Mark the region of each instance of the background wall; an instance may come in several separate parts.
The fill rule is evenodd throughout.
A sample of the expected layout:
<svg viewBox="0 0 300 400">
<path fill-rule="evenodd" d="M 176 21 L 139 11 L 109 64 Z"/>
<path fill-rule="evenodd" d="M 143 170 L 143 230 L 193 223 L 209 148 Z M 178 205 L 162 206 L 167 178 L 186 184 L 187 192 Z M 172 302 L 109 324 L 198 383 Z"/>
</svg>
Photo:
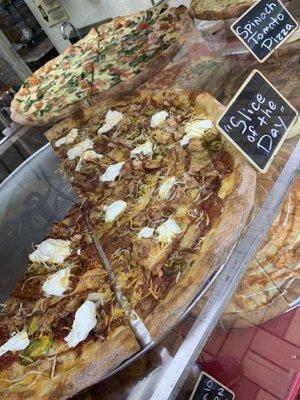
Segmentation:
<svg viewBox="0 0 300 400">
<path fill-rule="evenodd" d="M 69 21 L 79 28 L 95 23 L 108 18 L 137 12 L 151 7 L 151 0 L 61 0 L 70 18 Z M 61 52 L 70 45 L 70 42 L 63 40 L 59 30 L 60 24 L 50 28 L 47 26 L 35 4 L 35 0 L 25 0 L 27 4 L 59 52 Z M 181 4 L 189 5 L 190 0 L 171 0 L 169 2 L 170 6 L 177 6 Z"/>
</svg>

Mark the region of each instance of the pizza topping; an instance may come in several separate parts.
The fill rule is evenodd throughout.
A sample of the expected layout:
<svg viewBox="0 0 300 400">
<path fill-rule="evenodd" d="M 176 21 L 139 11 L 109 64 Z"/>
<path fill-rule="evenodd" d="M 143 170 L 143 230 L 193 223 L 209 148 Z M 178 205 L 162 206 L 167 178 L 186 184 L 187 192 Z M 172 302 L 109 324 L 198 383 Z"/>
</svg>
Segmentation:
<svg viewBox="0 0 300 400">
<path fill-rule="evenodd" d="M 80 157 L 80 158 L 75 169 L 76 172 L 80 172 L 82 167 L 82 163 L 85 159 L 85 161 L 90 161 L 103 158 L 103 155 L 98 153 L 93 150 L 87 149 L 89 150 L 85 150 Z"/>
<path fill-rule="evenodd" d="M 154 128 L 158 127 L 161 124 L 165 121 L 169 114 L 165 111 L 159 111 L 151 117 L 151 127 Z"/>
<path fill-rule="evenodd" d="M 123 165 L 124 165 L 125 162 L 118 162 L 120 163 L 113 164 L 108 167 L 103 175 L 100 177 L 100 181 L 103 182 L 112 182 L 118 177 Z"/>
<path fill-rule="evenodd" d="M 114 127 L 122 120 L 124 116 L 122 112 L 115 111 L 109 110 L 106 114 L 105 120 L 105 124 L 100 128 L 99 127 L 98 132 L 99 134 L 106 133 L 112 129 Z"/>
<path fill-rule="evenodd" d="M 78 135 L 78 131 L 79 132 L 77 128 L 72 128 L 69 133 L 65 136 L 59 139 L 55 142 L 55 146 L 58 147 L 65 144 L 67 145 L 73 143 L 76 139 Z"/>
<path fill-rule="evenodd" d="M 213 193 L 202 203 L 201 207 L 204 213 L 208 215 L 210 221 L 213 222 L 213 220 L 221 216 L 223 208 L 223 204 L 222 200 L 215 194 Z"/>
<path fill-rule="evenodd" d="M 37 358 L 44 355 L 48 353 L 50 349 L 52 344 L 52 340 L 50 336 L 46 335 L 42 335 L 42 336 L 30 343 L 23 353 L 24 356 L 33 358 Z"/>
<path fill-rule="evenodd" d="M 92 329 L 96 326 L 97 322 L 96 315 L 96 306 L 92 301 L 86 300 L 76 311 L 71 331 L 69 333 L 64 339 L 67 343 L 69 348 L 77 347 L 77 344 L 86 339 Z"/>
<path fill-rule="evenodd" d="M 48 262 L 56 264 L 62 264 L 66 258 L 71 255 L 70 241 L 68 240 L 55 239 L 49 238 L 51 239 L 47 239 L 37 246 L 36 250 L 32 253 L 29 256 L 30 261 L 38 263 L 41 262 Z"/>
<path fill-rule="evenodd" d="M 139 232 L 137 236 L 138 239 L 147 238 L 148 238 L 152 237 L 154 232 L 154 228 L 147 227 L 143 227 L 145 228 L 142 228 Z"/>
<path fill-rule="evenodd" d="M 173 175 L 173 177 L 168 178 L 163 182 L 159 188 L 158 194 L 160 198 L 164 200 L 168 200 L 171 194 L 171 191 L 174 186 L 175 184 L 176 186 L 176 179 Z"/>
<path fill-rule="evenodd" d="M 170 218 L 159 226 L 156 230 L 158 234 L 158 239 L 161 243 L 166 244 L 170 244 L 175 235 L 182 233 L 181 229 L 178 225 L 174 220 Z"/>
<path fill-rule="evenodd" d="M 139 155 L 142 154 L 146 156 L 151 156 L 153 153 L 153 143 L 149 140 L 146 141 L 146 142 L 138 146 L 130 152 L 131 158 L 134 158 Z"/>
<path fill-rule="evenodd" d="M 42 287 L 42 290 L 45 292 L 47 296 L 62 296 L 66 289 L 68 288 L 70 276 L 70 268 L 65 268 L 63 269 L 58 271 L 47 278 Z"/>
<path fill-rule="evenodd" d="M 94 148 L 93 147 L 93 141 L 90 139 L 88 138 L 80 142 L 70 149 L 68 150 L 67 155 L 69 160 L 72 160 L 76 158 L 81 156 L 86 150 Z"/>
<path fill-rule="evenodd" d="M 105 222 L 111 222 L 115 220 L 118 216 L 124 212 L 127 207 L 127 203 L 125 201 L 121 200 L 118 200 L 114 202 L 106 208 L 105 217 Z"/>
<path fill-rule="evenodd" d="M 11 337 L 6 343 L 1 346 L 0 347 L 0 356 L 4 355 L 6 352 L 10 351 L 14 352 L 15 351 L 23 350 L 29 345 L 30 341 L 29 341 L 27 332 L 24 329 L 23 331 L 16 334 Z"/>
<path fill-rule="evenodd" d="M 194 120 L 196 121 L 189 122 L 186 124 L 185 129 L 185 134 L 181 140 L 180 142 L 183 147 L 187 146 L 189 143 L 190 139 L 195 138 L 201 138 L 203 135 L 206 129 L 209 129 L 213 127 L 212 121 L 210 120 Z"/>
</svg>

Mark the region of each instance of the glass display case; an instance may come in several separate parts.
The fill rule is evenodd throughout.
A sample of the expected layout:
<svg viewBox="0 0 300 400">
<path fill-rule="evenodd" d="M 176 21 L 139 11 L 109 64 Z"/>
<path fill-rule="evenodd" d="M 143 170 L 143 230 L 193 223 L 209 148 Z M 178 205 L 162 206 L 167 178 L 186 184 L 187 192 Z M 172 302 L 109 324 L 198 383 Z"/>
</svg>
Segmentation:
<svg viewBox="0 0 300 400">
<path fill-rule="evenodd" d="M 245 227 L 239 229 L 239 238 L 229 253 L 203 283 L 201 290 L 182 315 L 178 315 L 177 323 L 157 342 L 152 341 L 107 375 L 102 381 L 74 396 L 74 400 L 127 400 L 141 399 L 146 400 L 189 399 L 201 371 L 205 371 L 235 392 L 237 400 L 296 400 L 300 390 L 300 313 L 297 307 L 300 303 L 299 237 L 300 221 L 300 141 L 300 128 L 298 120 L 282 144 L 266 174 L 258 173 L 253 206 Z M 258 69 L 296 109 L 300 106 L 298 91 L 300 80 L 300 41 L 296 33 L 262 64 L 258 63 L 232 33 L 229 20 L 207 21 L 195 20 L 196 30 L 170 63 L 155 76 L 143 84 L 142 89 L 157 89 L 170 88 L 208 92 L 224 105 L 229 103 L 253 69 Z M 59 162 L 49 144 L 39 140 L 31 155 L 13 172 L 7 171 L 8 176 L 0 186 L 0 255 L 1 301 L 5 301 L 24 271 L 32 243 L 40 243 L 47 234 L 50 224 L 61 219 L 78 199 L 59 170 Z M 295 17 L 300 17 L 300 9 L 293 0 L 288 7 Z M 25 135 L 40 135 L 38 130 L 30 128 Z M 13 138 L 14 131 L 6 135 Z M 5 153 L 0 154 L 1 163 Z M 23 137 L 23 133 L 14 142 Z"/>
</svg>

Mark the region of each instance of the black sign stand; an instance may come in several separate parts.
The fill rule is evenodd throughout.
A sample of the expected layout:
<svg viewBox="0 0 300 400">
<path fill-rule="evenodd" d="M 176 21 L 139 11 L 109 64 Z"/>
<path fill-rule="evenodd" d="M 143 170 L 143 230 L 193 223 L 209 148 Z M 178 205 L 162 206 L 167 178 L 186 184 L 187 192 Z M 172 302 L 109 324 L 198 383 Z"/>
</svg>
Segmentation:
<svg viewBox="0 0 300 400">
<path fill-rule="evenodd" d="M 232 24 L 231 29 L 238 38 L 256 58 L 259 62 L 263 63 L 270 55 L 294 33 L 298 29 L 299 25 L 297 21 L 292 16 L 279 0 L 261 0 L 251 7 L 236 21 Z"/>
<path fill-rule="evenodd" d="M 205 372 L 201 372 L 200 376 L 195 387 L 189 400 L 234 400 L 235 396 L 234 392 L 233 392 L 221 383 L 211 376 Z"/>
<path fill-rule="evenodd" d="M 217 128 L 248 160 L 253 166 L 261 172 L 265 173 L 286 137 L 289 128 L 296 122 L 298 115 L 296 110 L 258 70 L 253 70 L 241 88 L 229 104 L 226 109 L 217 122 Z"/>
</svg>

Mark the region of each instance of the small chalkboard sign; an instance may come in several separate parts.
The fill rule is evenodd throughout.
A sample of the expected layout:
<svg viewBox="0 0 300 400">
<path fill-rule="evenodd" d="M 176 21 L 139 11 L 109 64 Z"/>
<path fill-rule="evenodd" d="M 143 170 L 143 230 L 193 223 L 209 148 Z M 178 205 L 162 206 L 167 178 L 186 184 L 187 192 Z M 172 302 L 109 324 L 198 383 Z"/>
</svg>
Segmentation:
<svg viewBox="0 0 300 400">
<path fill-rule="evenodd" d="M 229 389 L 210 375 L 202 371 L 190 399 L 191 400 L 232 400 L 235 398 L 235 394 Z"/>
<path fill-rule="evenodd" d="M 294 124 L 298 116 L 297 111 L 289 103 L 261 73 L 257 70 L 253 70 L 241 88 L 229 104 L 226 109 L 217 122 L 217 127 L 221 133 L 223 133 L 229 141 L 233 143 L 255 168 L 256 167 L 260 172 L 265 173 L 284 140 L 290 127 Z"/>
<path fill-rule="evenodd" d="M 243 43 L 257 59 L 259 62 L 263 62 L 272 54 L 274 50 L 278 48 L 299 26 L 297 22 L 279 0 L 261 0 L 248 9 L 237 21 L 232 24 L 231 29 L 233 32 Z"/>
</svg>

